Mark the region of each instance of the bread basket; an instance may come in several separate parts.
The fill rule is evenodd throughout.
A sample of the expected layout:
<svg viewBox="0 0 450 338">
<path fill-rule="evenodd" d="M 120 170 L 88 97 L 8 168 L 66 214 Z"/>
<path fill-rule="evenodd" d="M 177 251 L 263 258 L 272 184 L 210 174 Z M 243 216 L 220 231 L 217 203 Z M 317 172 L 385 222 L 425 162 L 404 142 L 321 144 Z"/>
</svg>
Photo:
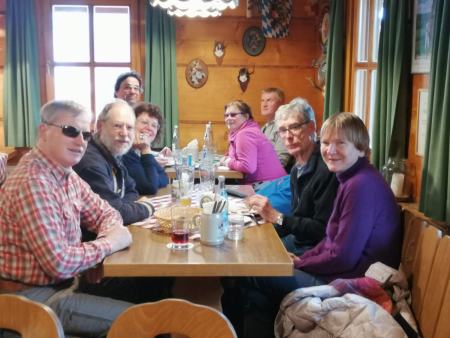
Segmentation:
<svg viewBox="0 0 450 338">
<path fill-rule="evenodd" d="M 155 211 L 154 215 L 157 219 L 160 226 L 164 232 L 171 233 L 172 221 L 172 217 L 178 218 L 181 217 L 185 217 L 188 221 L 190 230 L 195 230 L 196 227 L 193 221 L 194 216 L 201 214 L 202 209 L 197 207 L 190 207 L 173 206 L 164 208 Z"/>
</svg>

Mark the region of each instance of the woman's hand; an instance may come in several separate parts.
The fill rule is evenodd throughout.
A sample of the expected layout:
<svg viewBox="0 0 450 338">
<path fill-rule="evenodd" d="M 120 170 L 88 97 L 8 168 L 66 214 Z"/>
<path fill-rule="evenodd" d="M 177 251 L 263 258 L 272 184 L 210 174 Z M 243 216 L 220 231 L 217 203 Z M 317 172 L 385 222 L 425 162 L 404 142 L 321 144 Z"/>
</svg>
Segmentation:
<svg viewBox="0 0 450 338">
<path fill-rule="evenodd" d="M 220 159 L 219 164 L 223 166 L 229 167 L 229 163 L 231 159 L 231 158 L 227 156 L 224 156 Z"/>
<path fill-rule="evenodd" d="M 166 147 L 165 147 L 160 151 L 160 155 L 161 155 L 165 157 L 170 157 L 172 156 L 172 152 L 170 148 Z"/>
<path fill-rule="evenodd" d="M 151 149 L 150 144 L 150 139 L 148 135 L 146 134 L 137 132 L 135 135 L 135 139 L 133 144 L 133 148 L 138 149 L 141 153 L 142 154 L 146 154 L 150 153 Z"/>
<path fill-rule="evenodd" d="M 301 258 L 290 252 L 288 252 L 288 254 L 294 264 L 294 266 L 296 266 L 300 263 L 301 259 Z"/>
<path fill-rule="evenodd" d="M 268 198 L 264 196 L 255 194 L 251 196 L 246 199 L 246 204 L 252 209 L 264 218 L 264 220 L 271 223 L 276 223 L 279 212 L 271 206 L 270 202 Z"/>
<path fill-rule="evenodd" d="M 160 156 L 156 156 L 155 159 L 160 166 L 164 168 L 167 164 L 169 160 L 168 159 L 167 157 Z"/>
</svg>

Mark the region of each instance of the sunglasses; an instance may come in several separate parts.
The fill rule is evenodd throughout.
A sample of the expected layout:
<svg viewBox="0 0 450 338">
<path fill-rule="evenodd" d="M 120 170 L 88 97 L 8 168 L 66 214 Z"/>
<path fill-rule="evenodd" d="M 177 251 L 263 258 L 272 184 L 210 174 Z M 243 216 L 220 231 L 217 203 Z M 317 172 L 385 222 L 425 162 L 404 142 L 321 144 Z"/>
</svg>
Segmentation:
<svg viewBox="0 0 450 338">
<path fill-rule="evenodd" d="M 224 118 L 230 117 L 233 118 L 237 116 L 237 115 L 244 114 L 241 112 L 233 112 L 229 113 L 225 113 L 224 115 Z"/>
<path fill-rule="evenodd" d="M 66 136 L 71 138 L 75 138 L 79 136 L 81 132 L 84 141 L 89 141 L 92 137 L 92 133 L 88 131 L 83 132 L 77 128 L 69 125 L 59 125 L 48 122 L 43 122 L 44 124 L 56 127 L 61 128 L 62 132 L 62 134 Z"/>
</svg>

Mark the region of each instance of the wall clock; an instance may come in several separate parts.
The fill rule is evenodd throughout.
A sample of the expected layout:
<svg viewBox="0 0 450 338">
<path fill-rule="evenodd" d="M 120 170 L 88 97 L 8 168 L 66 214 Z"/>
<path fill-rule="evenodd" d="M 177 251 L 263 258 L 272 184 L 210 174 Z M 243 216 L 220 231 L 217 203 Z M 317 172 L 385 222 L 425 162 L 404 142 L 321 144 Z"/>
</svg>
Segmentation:
<svg viewBox="0 0 450 338">
<path fill-rule="evenodd" d="M 243 47 L 246 53 L 252 56 L 256 56 L 262 53 L 265 47 L 266 40 L 260 28 L 256 27 L 250 27 L 245 30 L 242 41 Z"/>
<path fill-rule="evenodd" d="M 207 82 L 208 76 L 208 69 L 206 64 L 200 59 L 196 58 L 189 62 L 186 67 L 185 74 L 186 79 L 189 85 L 194 88 L 199 88 L 203 86 Z"/>
</svg>

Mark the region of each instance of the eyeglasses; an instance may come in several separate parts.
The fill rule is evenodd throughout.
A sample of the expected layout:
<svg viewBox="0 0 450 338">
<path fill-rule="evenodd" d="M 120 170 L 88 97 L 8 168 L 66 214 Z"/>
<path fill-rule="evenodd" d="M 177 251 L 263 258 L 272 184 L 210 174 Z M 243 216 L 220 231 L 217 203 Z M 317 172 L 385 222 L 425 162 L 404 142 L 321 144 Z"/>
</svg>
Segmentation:
<svg viewBox="0 0 450 338">
<path fill-rule="evenodd" d="M 129 90 L 129 91 L 133 90 L 138 92 L 141 93 L 143 92 L 143 88 L 139 86 L 127 85 L 126 85 L 122 88 L 125 90 Z"/>
<path fill-rule="evenodd" d="M 160 128 L 159 123 L 155 122 L 145 121 L 138 121 L 142 126 L 147 127 L 151 127 L 158 130 Z"/>
<path fill-rule="evenodd" d="M 237 116 L 237 115 L 244 114 L 241 112 L 229 112 L 231 113 L 226 113 L 224 114 L 224 118 L 230 117 L 233 118 Z"/>
<path fill-rule="evenodd" d="M 292 124 L 287 127 L 280 127 L 278 130 L 278 134 L 282 137 L 287 136 L 287 134 L 288 132 L 292 134 L 293 135 L 297 134 L 300 130 L 302 126 L 310 122 L 311 121 L 305 121 L 301 123 L 296 123 Z"/>
<path fill-rule="evenodd" d="M 44 124 L 56 127 L 61 128 L 62 132 L 62 134 L 66 136 L 71 138 L 75 138 L 79 136 L 81 132 L 84 141 L 89 141 L 92 137 L 92 133 L 88 131 L 83 132 L 77 128 L 69 125 L 59 125 L 43 121 Z"/>
</svg>

